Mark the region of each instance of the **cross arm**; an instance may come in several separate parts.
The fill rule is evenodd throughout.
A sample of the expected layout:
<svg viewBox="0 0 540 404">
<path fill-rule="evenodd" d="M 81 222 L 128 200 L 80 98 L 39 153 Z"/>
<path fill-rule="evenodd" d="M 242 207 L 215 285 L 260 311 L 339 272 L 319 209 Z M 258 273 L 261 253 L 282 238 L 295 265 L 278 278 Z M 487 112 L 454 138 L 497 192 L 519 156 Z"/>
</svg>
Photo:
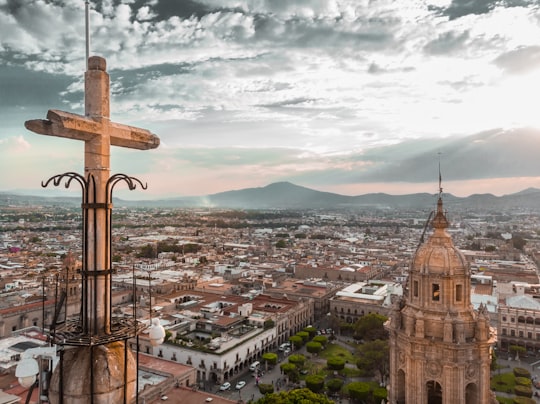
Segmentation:
<svg viewBox="0 0 540 404">
<path fill-rule="evenodd" d="M 30 120 L 25 122 L 25 127 L 29 130 L 39 134 L 73 139 L 87 141 L 103 134 L 104 130 L 103 123 L 84 116 L 63 111 L 49 109 L 46 120 Z M 147 130 L 113 122 L 109 122 L 110 145 L 143 150 L 153 149 L 158 147 L 161 139 Z"/>
<path fill-rule="evenodd" d="M 157 148 L 160 143 L 160 138 L 147 130 L 117 123 L 111 121 L 110 139 L 111 145 L 142 150 L 147 150 Z"/>
<path fill-rule="evenodd" d="M 47 120 L 30 120 L 25 122 L 25 127 L 29 130 L 39 134 L 73 139 L 86 141 L 100 135 L 102 131 L 102 124 L 86 117 L 79 115 L 57 110 L 49 110 L 47 116 Z"/>
</svg>

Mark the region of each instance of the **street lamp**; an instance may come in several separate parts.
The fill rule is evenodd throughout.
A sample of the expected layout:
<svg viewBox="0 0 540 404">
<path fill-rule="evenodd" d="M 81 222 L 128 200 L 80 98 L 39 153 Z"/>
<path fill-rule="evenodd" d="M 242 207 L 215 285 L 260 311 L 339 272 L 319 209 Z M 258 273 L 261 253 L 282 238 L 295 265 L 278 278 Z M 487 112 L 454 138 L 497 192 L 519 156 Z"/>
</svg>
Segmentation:
<svg viewBox="0 0 540 404">
<path fill-rule="evenodd" d="M 158 318 L 153 318 L 152 320 L 151 318 L 151 323 L 149 329 L 149 337 L 151 345 L 155 347 L 162 344 L 166 335 L 164 327 L 160 324 L 160 322 Z"/>
<path fill-rule="evenodd" d="M 49 403 L 47 395 L 48 385 L 48 379 L 51 373 L 54 369 L 59 359 L 56 352 L 56 346 L 51 347 L 39 347 L 28 349 L 21 355 L 21 359 L 16 367 L 15 375 L 18 379 L 20 385 L 25 388 L 30 388 L 28 395 L 27 403 L 36 382 L 39 373 L 39 399 L 38 403 Z M 43 368 L 43 359 L 48 361 L 46 368 Z"/>
<path fill-rule="evenodd" d="M 22 387 L 27 388 L 31 387 L 36 381 L 36 377 L 39 372 L 39 367 L 38 362 L 34 359 L 29 357 L 23 359 L 18 363 L 16 368 L 15 375 L 18 379 L 19 383 Z"/>
<path fill-rule="evenodd" d="M 150 270 L 148 271 L 149 281 L 149 315 L 150 319 L 149 332 L 149 337 L 151 345 L 155 347 L 163 343 L 165 336 L 165 329 L 161 324 L 158 318 L 152 318 L 152 305 L 151 282 L 151 275 L 152 271 Z"/>
</svg>

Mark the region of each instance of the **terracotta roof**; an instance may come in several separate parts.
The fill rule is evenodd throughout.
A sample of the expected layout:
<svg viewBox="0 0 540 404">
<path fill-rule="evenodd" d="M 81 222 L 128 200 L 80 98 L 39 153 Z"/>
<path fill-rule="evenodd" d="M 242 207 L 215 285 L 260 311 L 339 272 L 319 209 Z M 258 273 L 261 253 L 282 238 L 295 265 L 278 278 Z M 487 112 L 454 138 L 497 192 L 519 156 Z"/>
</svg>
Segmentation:
<svg viewBox="0 0 540 404">
<path fill-rule="evenodd" d="M 174 377 L 178 377 L 183 375 L 186 373 L 193 371 L 193 367 L 185 365 L 173 361 L 165 360 L 149 355 L 139 352 L 139 366 L 162 372 L 164 373 L 173 375 Z"/>
<path fill-rule="evenodd" d="M 164 393 L 167 397 L 167 400 L 158 399 L 151 404 L 163 403 L 172 404 L 183 404 L 202 403 L 206 403 L 207 398 L 212 398 L 207 403 L 216 404 L 236 404 L 238 400 L 232 400 L 212 394 L 184 387 L 180 387 L 178 388 L 174 387 Z"/>
</svg>

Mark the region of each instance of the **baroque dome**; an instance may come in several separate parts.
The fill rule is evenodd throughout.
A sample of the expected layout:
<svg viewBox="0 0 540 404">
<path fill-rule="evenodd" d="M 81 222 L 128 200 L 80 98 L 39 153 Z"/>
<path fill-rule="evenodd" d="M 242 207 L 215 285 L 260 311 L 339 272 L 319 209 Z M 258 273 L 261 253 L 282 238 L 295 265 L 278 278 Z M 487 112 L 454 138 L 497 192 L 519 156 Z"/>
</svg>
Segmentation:
<svg viewBox="0 0 540 404">
<path fill-rule="evenodd" d="M 464 274 L 468 273 L 468 267 L 467 262 L 464 256 L 454 245 L 450 236 L 445 230 L 448 226 L 448 222 L 442 208 L 442 200 L 439 198 L 436 215 L 432 222 L 434 229 L 433 233 L 426 242 L 420 245 L 412 260 L 411 271 L 428 274 L 438 274 L 445 275 Z"/>
</svg>

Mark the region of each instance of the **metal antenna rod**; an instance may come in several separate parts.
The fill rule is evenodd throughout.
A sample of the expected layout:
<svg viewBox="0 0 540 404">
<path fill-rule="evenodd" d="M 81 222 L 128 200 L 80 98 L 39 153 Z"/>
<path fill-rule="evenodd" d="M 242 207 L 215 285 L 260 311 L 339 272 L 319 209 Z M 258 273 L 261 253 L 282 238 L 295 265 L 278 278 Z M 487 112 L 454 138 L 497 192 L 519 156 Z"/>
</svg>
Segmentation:
<svg viewBox="0 0 540 404">
<path fill-rule="evenodd" d="M 442 184 L 441 166 L 441 152 L 438 152 L 438 159 L 439 179 L 439 196 L 441 196 L 443 191 Z"/>
<path fill-rule="evenodd" d="M 90 50 L 90 44 L 89 23 L 89 1 L 85 0 L 85 29 L 86 49 L 86 70 L 88 70 L 88 62 Z"/>
</svg>

